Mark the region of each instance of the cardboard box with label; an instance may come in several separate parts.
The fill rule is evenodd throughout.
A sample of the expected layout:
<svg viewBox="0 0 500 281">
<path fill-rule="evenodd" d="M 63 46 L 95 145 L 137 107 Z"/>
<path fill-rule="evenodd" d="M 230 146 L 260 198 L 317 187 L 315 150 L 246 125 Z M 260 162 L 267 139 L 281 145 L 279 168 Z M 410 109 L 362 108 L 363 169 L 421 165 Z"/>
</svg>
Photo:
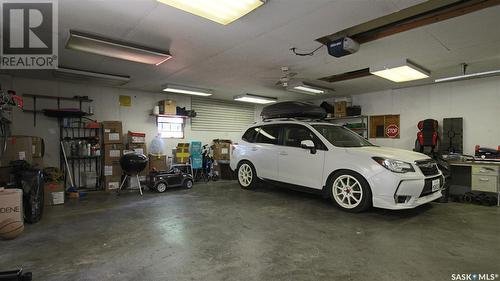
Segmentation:
<svg viewBox="0 0 500 281">
<path fill-rule="evenodd" d="M 147 170 L 152 171 L 154 170 L 159 171 L 166 171 L 168 168 L 167 164 L 166 155 L 154 155 L 150 154 L 149 157 L 149 169 Z"/>
<path fill-rule="evenodd" d="M 177 113 L 177 106 L 175 101 L 173 100 L 163 100 L 159 102 L 159 110 L 160 114 L 171 115 L 176 115 Z"/>
<path fill-rule="evenodd" d="M 23 215 L 23 204 L 22 197 L 23 193 L 21 189 L 0 189 L 0 222 L 5 220 L 9 218 L 15 220 L 13 221 L 17 221 L 24 222 Z"/>
<path fill-rule="evenodd" d="M 121 177 L 122 173 L 122 171 L 121 167 L 119 163 L 105 163 L 104 168 L 104 176 Z"/>
<path fill-rule="evenodd" d="M 123 150 L 124 148 L 123 144 L 105 144 L 104 147 L 104 162 L 107 163 L 111 163 L 118 162 L 123 154 Z"/>
<path fill-rule="evenodd" d="M 345 101 L 334 102 L 334 115 L 336 118 L 345 117 L 347 114 L 347 102 Z"/>
<path fill-rule="evenodd" d="M 104 140 L 103 140 L 105 144 L 110 144 L 112 143 L 121 144 L 123 143 L 122 136 L 122 122 L 120 121 L 102 121 L 102 126 L 104 134 Z"/>
<path fill-rule="evenodd" d="M 143 144 L 136 144 L 131 143 L 127 144 L 127 149 L 134 152 L 142 154 L 147 155 L 147 148 L 145 143 Z"/>
<path fill-rule="evenodd" d="M 28 162 L 28 163 L 32 163 L 33 157 L 33 141 L 32 137 L 28 136 L 12 136 L 7 139 L 6 149 L 5 153 L 2 158 L 1 165 L 6 167 L 12 161 L 20 160 L 24 160 Z"/>
<path fill-rule="evenodd" d="M 115 192 L 119 189 L 121 182 L 121 177 L 107 176 L 106 176 L 104 180 L 104 188 L 106 192 Z"/>
<path fill-rule="evenodd" d="M 64 194 L 65 190 L 64 187 L 64 183 L 60 182 L 48 182 L 44 184 L 44 205 L 47 206 L 64 204 Z"/>
<path fill-rule="evenodd" d="M 146 142 L 146 135 L 145 133 L 135 132 L 128 131 L 127 138 L 127 143 L 130 144 L 145 144 Z"/>
<path fill-rule="evenodd" d="M 214 144 L 212 147 L 213 151 L 213 156 L 214 160 L 230 160 L 231 140 L 225 140 L 215 139 L 217 140 L 213 140 Z"/>
</svg>

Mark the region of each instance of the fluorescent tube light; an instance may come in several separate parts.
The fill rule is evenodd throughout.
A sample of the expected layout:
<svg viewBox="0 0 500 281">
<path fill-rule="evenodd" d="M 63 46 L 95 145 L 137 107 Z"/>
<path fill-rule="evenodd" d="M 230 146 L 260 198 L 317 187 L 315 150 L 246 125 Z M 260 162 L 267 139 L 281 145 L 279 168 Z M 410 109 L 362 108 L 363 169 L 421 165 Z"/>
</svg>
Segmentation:
<svg viewBox="0 0 500 281">
<path fill-rule="evenodd" d="M 257 95 L 249 94 L 245 94 L 243 95 L 235 96 L 233 99 L 237 101 L 252 103 L 262 104 L 266 104 L 273 103 L 277 101 L 277 98 L 261 96 Z"/>
<path fill-rule="evenodd" d="M 309 85 L 310 84 L 305 84 L 305 82 L 299 82 L 289 85 L 287 88 L 287 90 L 291 91 L 305 94 L 310 95 L 317 95 L 324 94 L 329 90 L 315 86 Z"/>
<path fill-rule="evenodd" d="M 417 80 L 427 78 L 430 76 L 430 72 L 417 65 L 406 59 L 399 62 L 391 63 L 373 67 L 370 67 L 370 73 L 377 76 L 396 82 L 403 82 Z"/>
<path fill-rule="evenodd" d="M 213 94 L 211 90 L 202 89 L 198 88 L 169 84 L 170 85 L 165 85 L 162 91 L 167 92 L 183 94 L 186 94 L 200 96 L 210 96 Z"/>
<path fill-rule="evenodd" d="M 187 0 L 159 0 L 157 1 L 181 10 L 185 11 L 198 16 L 211 20 L 220 24 L 226 25 L 242 17 L 265 3 L 267 0 Z"/>
<path fill-rule="evenodd" d="M 74 30 L 70 30 L 69 38 L 66 44 L 66 48 L 69 49 L 86 52 L 99 55 L 136 62 L 141 63 L 155 65 L 159 65 L 168 60 L 172 57 L 168 51 L 160 50 L 148 47 L 120 41 L 86 33 Z"/>
<path fill-rule="evenodd" d="M 495 70 L 491 71 L 481 72 L 477 73 L 467 74 L 456 76 L 443 78 L 437 79 L 434 81 L 437 83 L 444 82 L 448 82 L 462 80 L 472 79 L 486 77 L 500 75 L 500 70 Z"/>
<path fill-rule="evenodd" d="M 54 77 L 62 79 L 78 81 L 83 81 L 87 82 L 90 81 L 95 82 L 100 84 L 111 85 L 123 85 L 127 83 L 131 80 L 130 76 L 119 75 L 104 73 L 94 72 L 82 70 L 63 67 L 59 66 L 58 68 L 53 70 Z"/>
<path fill-rule="evenodd" d="M 295 86 L 294 89 L 308 92 L 316 94 L 322 94 L 326 91 L 322 90 L 316 89 L 305 86 Z"/>
</svg>

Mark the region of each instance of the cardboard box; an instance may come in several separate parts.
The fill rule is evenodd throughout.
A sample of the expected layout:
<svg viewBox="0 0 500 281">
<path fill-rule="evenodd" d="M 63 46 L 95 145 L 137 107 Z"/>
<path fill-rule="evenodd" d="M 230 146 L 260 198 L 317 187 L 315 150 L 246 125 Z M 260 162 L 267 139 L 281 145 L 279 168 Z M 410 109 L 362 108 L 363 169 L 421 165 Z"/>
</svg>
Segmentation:
<svg viewBox="0 0 500 281">
<path fill-rule="evenodd" d="M 127 149 L 134 152 L 142 154 L 147 155 L 147 148 L 146 144 L 136 144 L 130 143 L 128 144 L 127 145 Z"/>
<path fill-rule="evenodd" d="M 117 144 L 121 144 L 123 143 L 122 136 L 122 122 L 120 121 L 103 121 L 102 124 L 103 131 L 104 135 L 104 140 L 102 141 L 106 144 L 116 143 Z"/>
<path fill-rule="evenodd" d="M 107 164 L 118 162 L 123 154 L 123 150 L 124 148 L 123 144 L 105 144 L 104 147 L 104 162 Z"/>
<path fill-rule="evenodd" d="M 177 106 L 175 101 L 173 100 L 163 100 L 159 102 L 159 108 L 160 114 L 171 115 L 176 115 L 177 113 Z"/>
<path fill-rule="evenodd" d="M 213 140 L 214 144 L 212 147 L 213 151 L 213 156 L 214 160 L 230 160 L 231 140 L 223 140 L 215 139 L 217 140 Z"/>
<path fill-rule="evenodd" d="M 23 193 L 21 189 L 2 189 L 0 192 L 0 222 L 6 219 L 10 218 L 16 221 L 24 222 L 23 215 L 23 210 L 22 195 Z"/>
<path fill-rule="evenodd" d="M 11 161 L 20 160 L 24 160 L 31 164 L 33 159 L 33 138 L 30 136 L 12 136 L 7 139 L 7 148 L 5 153 L 2 158 L 1 163 L 2 166 L 7 166 Z"/>
<path fill-rule="evenodd" d="M 150 153 L 149 158 L 149 171 L 155 170 L 160 171 L 166 171 L 168 168 L 166 159 L 166 155 L 151 155 Z"/>
<path fill-rule="evenodd" d="M 119 189 L 121 182 L 121 177 L 110 176 L 106 176 L 104 179 L 104 188 L 106 192 L 115 192 Z"/>
<path fill-rule="evenodd" d="M 130 144 L 145 144 L 146 142 L 146 134 L 144 133 L 134 132 L 128 131 L 127 138 L 127 143 Z"/>
<path fill-rule="evenodd" d="M 334 116 L 338 118 L 347 116 L 347 102 L 345 101 L 334 102 Z"/>
<path fill-rule="evenodd" d="M 65 189 L 64 187 L 64 183 L 60 182 L 48 182 L 44 184 L 44 205 L 47 206 L 55 205 L 64 204 L 64 193 Z"/>
<path fill-rule="evenodd" d="M 104 176 L 119 177 L 123 176 L 122 175 L 122 171 L 121 167 L 119 163 L 105 163 L 104 168 Z"/>
<path fill-rule="evenodd" d="M 188 143 L 178 143 L 176 150 L 175 157 L 175 163 L 180 164 L 184 164 L 189 162 L 190 152 L 190 144 Z"/>
</svg>

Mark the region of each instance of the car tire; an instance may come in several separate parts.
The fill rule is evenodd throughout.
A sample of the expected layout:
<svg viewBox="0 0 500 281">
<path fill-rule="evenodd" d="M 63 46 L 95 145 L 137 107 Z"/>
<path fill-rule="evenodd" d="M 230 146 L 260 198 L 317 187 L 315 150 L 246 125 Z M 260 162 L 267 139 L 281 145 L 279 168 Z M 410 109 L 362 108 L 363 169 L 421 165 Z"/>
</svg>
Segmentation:
<svg viewBox="0 0 500 281">
<path fill-rule="evenodd" d="M 187 189 L 191 189 L 193 186 L 193 181 L 190 179 L 186 179 L 184 182 L 184 187 Z"/>
<path fill-rule="evenodd" d="M 326 187 L 330 198 L 336 206 L 345 211 L 355 213 L 361 212 L 366 210 L 372 206 L 372 193 L 368 183 L 364 177 L 357 173 L 349 170 L 343 170 L 334 173 L 328 182 Z"/>
<path fill-rule="evenodd" d="M 244 189 L 253 189 L 256 187 L 258 180 L 256 172 L 254 166 L 248 161 L 243 161 L 238 164 L 237 171 L 237 176 L 238 182 L 241 188 Z"/>
<path fill-rule="evenodd" d="M 164 182 L 160 182 L 155 185 L 155 190 L 160 193 L 164 193 L 167 189 L 167 184 Z"/>
</svg>

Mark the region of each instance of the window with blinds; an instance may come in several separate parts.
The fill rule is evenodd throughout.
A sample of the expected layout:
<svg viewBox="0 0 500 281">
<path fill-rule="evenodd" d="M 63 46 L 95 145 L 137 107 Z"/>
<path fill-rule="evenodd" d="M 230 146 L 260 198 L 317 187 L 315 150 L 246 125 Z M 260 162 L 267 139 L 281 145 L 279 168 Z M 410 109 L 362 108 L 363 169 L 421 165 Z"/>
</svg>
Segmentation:
<svg viewBox="0 0 500 281">
<path fill-rule="evenodd" d="M 194 131 L 213 131 L 236 132 L 240 132 L 255 121 L 255 107 L 254 105 L 228 101 L 211 99 L 192 98 L 191 109 L 196 111 L 197 115 L 196 117 L 191 119 L 191 129 Z"/>
</svg>

